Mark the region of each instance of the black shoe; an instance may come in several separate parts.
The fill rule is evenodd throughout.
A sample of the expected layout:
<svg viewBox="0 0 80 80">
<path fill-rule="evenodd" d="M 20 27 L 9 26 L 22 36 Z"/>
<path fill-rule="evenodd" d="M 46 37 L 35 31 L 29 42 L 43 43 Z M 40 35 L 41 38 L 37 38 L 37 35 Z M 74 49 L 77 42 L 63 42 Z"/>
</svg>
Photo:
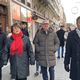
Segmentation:
<svg viewBox="0 0 80 80">
<path fill-rule="evenodd" d="M 60 59 L 60 56 L 56 57 L 59 59 Z"/>
<path fill-rule="evenodd" d="M 40 74 L 37 72 L 33 75 L 38 76 Z"/>
</svg>

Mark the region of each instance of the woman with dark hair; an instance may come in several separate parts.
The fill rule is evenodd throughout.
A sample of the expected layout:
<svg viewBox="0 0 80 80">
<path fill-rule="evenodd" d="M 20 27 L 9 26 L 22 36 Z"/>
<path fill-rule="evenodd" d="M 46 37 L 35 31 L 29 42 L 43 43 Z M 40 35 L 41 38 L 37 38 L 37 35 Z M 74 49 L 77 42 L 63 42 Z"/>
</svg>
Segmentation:
<svg viewBox="0 0 80 80">
<path fill-rule="evenodd" d="M 34 62 L 34 57 L 32 47 L 30 41 L 28 37 L 24 35 L 23 34 L 20 28 L 20 25 L 16 23 L 12 25 L 14 26 L 11 27 L 12 36 L 9 38 L 8 37 L 7 43 L 5 49 L 7 56 L 9 55 L 9 56 L 11 63 L 11 76 L 12 80 L 27 80 L 27 78 L 26 78 L 29 74 L 29 59 L 32 66 L 33 65 L 35 61 Z"/>
</svg>

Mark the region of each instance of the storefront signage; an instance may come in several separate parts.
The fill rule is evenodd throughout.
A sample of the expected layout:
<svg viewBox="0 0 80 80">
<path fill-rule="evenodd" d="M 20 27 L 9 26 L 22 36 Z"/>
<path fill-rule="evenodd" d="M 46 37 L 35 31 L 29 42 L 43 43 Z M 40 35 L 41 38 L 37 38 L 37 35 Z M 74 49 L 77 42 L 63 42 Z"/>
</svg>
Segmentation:
<svg viewBox="0 0 80 80">
<path fill-rule="evenodd" d="M 12 3 L 12 9 L 11 7 L 12 14 L 12 18 L 15 20 L 20 20 L 20 6 L 18 4 L 14 3 Z"/>
<path fill-rule="evenodd" d="M 26 8 L 22 7 L 21 8 L 21 21 L 26 21 L 27 16 L 27 12 Z"/>
</svg>

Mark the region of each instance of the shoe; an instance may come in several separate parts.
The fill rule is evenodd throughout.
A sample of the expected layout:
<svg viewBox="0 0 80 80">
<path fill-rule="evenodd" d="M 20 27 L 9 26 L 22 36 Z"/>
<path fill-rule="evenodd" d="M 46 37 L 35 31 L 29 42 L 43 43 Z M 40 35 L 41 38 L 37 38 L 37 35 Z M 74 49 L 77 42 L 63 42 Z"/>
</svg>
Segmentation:
<svg viewBox="0 0 80 80">
<path fill-rule="evenodd" d="M 40 74 L 37 72 L 33 75 L 38 76 Z"/>
<path fill-rule="evenodd" d="M 59 59 L 60 59 L 60 56 L 56 57 Z"/>
</svg>

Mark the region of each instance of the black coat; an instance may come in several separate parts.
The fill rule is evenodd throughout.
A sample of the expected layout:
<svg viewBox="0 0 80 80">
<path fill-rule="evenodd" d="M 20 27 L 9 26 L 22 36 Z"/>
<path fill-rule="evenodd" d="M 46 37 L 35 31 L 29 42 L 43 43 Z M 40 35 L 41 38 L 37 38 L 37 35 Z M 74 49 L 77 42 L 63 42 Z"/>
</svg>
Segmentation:
<svg viewBox="0 0 80 80">
<path fill-rule="evenodd" d="M 57 31 L 57 35 L 59 39 L 60 43 L 60 46 L 64 46 L 64 40 L 65 42 L 64 35 L 65 31 L 62 29 L 61 29 Z"/>
<path fill-rule="evenodd" d="M 66 50 L 64 64 L 66 65 L 70 64 L 70 78 L 73 80 L 80 80 L 80 39 L 77 33 L 76 34 L 76 30 L 73 31 L 69 33 L 66 45 Z"/>
<path fill-rule="evenodd" d="M 6 35 L 2 32 L 0 32 L 0 67 L 4 66 L 3 65 L 3 60 L 4 56 L 3 58 L 4 49 L 6 41 Z"/>
<path fill-rule="evenodd" d="M 22 31 L 24 35 L 29 37 L 29 34 L 27 29 L 25 28 L 26 29 L 22 29 Z"/>
</svg>

